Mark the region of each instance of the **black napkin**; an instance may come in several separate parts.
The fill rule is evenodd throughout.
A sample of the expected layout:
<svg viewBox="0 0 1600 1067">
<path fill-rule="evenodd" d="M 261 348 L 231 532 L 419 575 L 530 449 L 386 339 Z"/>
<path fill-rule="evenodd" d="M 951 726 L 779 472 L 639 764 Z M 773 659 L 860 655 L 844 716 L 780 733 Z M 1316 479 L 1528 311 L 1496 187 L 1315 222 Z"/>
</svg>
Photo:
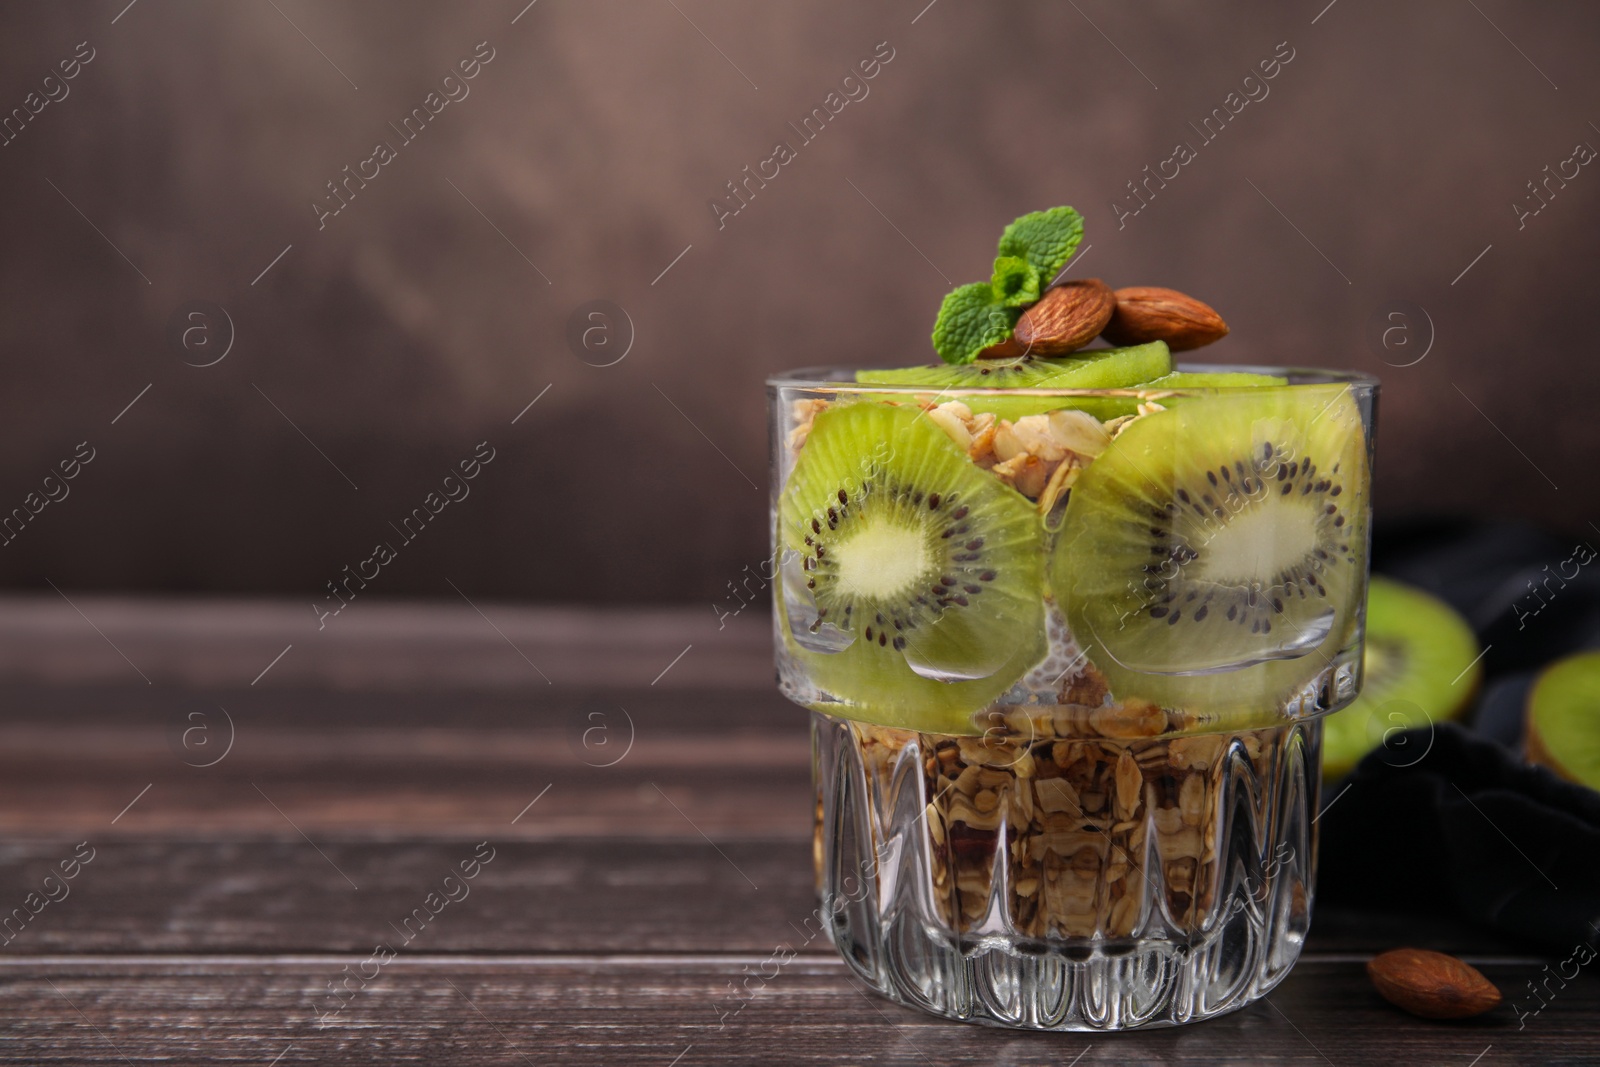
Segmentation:
<svg viewBox="0 0 1600 1067">
<path fill-rule="evenodd" d="M 1562 537 L 1516 522 L 1422 517 L 1379 523 L 1372 544 L 1372 570 L 1422 588 L 1444 599 L 1466 618 L 1486 651 L 1482 663 L 1488 681 L 1503 673 L 1535 670 L 1572 651 L 1600 646 L 1600 563 L 1594 557 L 1600 538 L 1590 534 Z"/>
<path fill-rule="evenodd" d="M 1324 804 L 1317 895 L 1326 902 L 1384 911 L 1453 912 L 1457 917 L 1520 941 L 1563 953 L 1585 944 L 1600 945 L 1600 793 L 1559 779 L 1544 768 L 1522 764 L 1504 748 L 1449 722 L 1399 733 L 1366 757 L 1341 785 L 1335 784 Z"/>
</svg>

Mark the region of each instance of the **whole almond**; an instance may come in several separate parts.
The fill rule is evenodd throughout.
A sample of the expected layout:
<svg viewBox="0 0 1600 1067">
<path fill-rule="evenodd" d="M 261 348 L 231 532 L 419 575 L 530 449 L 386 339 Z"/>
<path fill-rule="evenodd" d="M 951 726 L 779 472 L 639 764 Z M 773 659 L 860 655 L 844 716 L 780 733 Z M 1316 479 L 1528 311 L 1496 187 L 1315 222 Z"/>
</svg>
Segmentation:
<svg viewBox="0 0 1600 1067">
<path fill-rule="evenodd" d="M 1499 990 L 1474 968 L 1454 957 L 1429 950 L 1402 948 L 1379 954 L 1367 963 L 1368 974 L 1378 991 L 1386 1000 L 1415 1015 L 1431 1019 L 1457 1019 L 1479 1015 L 1497 1006 L 1502 1000 Z"/>
<path fill-rule="evenodd" d="M 1213 308 L 1176 290 L 1156 287 L 1128 287 L 1115 291 L 1116 308 L 1102 335 L 1111 343 L 1118 346 L 1140 344 L 1161 339 L 1174 351 L 1191 350 L 1217 341 L 1229 332 L 1228 327 Z"/>
<path fill-rule="evenodd" d="M 1100 279 L 1078 279 L 1050 287 L 1040 299 L 1023 313 L 1013 332 L 1013 339 L 1033 355 L 1053 356 L 1070 353 L 1086 345 L 1104 330 L 1112 317 L 1117 302 L 1113 292 Z"/>
</svg>

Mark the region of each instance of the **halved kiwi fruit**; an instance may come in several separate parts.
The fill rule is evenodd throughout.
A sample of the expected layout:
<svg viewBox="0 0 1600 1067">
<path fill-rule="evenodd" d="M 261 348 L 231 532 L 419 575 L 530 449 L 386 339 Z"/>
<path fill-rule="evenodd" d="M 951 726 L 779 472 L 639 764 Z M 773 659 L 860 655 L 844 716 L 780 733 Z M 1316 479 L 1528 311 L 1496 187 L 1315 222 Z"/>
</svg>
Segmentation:
<svg viewBox="0 0 1600 1067">
<path fill-rule="evenodd" d="M 1132 422 L 1077 480 L 1048 566 L 1051 586 L 1079 643 L 1108 679 L 1114 697 L 1206 712 L 1260 712 L 1282 702 L 1328 667 L 1350 641 L 1366 567 L 1367 459 L 1362 416 L 1346 386 L 1247 389 L 1201 396 Z"/>
<path fill-rule="evenodd" d="M 1459 718 L 1472 699 L 1482 673 L 1477 639 L 1466 620 L 1447 604 L 1423 590 L 1374 575 L 1370 583 L 1366 608 L 1363 684 L 1356 701 L 1325 719 L 1323 743 L 1323 771 L 1329 779 L 1346 774 L 1365 754 L 1380 745 L 1389 731 Z"/>
<path fill-rule="evenodd" d="M 936 395 L 939 391 L 981 388 L 1012 389 L 1110 389 L 1136 386 L 1172 372 L 1171 354 L 1164 342 L 1156 341 L 1142 345 L 1080 352 L 1068 357 L 1046 358 L 1030 357 L 1011 360 L 981 360 L 965 365 L 944 365 L 857 371 L 856 379 L 859 384 L 917 386 Z M 1061 408 L 1081 408 L 1103 418 L 1113 417 L 1094 408 L 1109 402 L 1101 398 L 1068 398 L 978 395 L 957 398 L 975 413 L 990 412 L 1001 418 L 1013 419 Z M 1132 410 L 1133 401 L 1109 401 L 1116 404 Z"/>
<path fill-rule="evenodd" d="M 1538 674 L 1529 696 L 1526 729 L 1527 754 L 1531 761 L 1548 767 L 1562 777 L 1600 790 L 1600 652 L 1583 652 L 1559 660 Z"/>
<path fill-rule="evenodd" d="M 781 568 L 779 624 L 786 644 L 819 686 L 847 704 L 824 710 L 887 725 L 947 733 L 973 733 L 972 715 L 1009 689 L 1043 653 L 1042 559 L 1035 508 L 1027 499 L 980 469 L 919 408 L 862 401 L 835 405 L 817 416 L 780 499 L 777 536 L 785 558 Z"/>
</svg>

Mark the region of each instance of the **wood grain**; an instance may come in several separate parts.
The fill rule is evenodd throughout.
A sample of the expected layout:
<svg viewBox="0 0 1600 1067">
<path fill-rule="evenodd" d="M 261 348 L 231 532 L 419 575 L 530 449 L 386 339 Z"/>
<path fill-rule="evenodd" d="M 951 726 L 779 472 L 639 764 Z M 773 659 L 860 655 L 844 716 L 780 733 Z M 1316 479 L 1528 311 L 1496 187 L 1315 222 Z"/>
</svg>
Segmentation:
<svg viewBox="0 0 1600 1067">
<path fill-rule="evenodd" d="M 254 641 L 283 636 L 286 607 L 215 609 L 197 626 L 159 605 L 145 618 L 91 606 L 159 669 L 153 685 L 101 663 L 73 685 L 57 677 L 63 661 L 0 652 L 0 809 L 0 915 L 18 907 L 80 840 L 96 850 L 62 899 L 48 904 L 0 947 L 0 1063 L 198 1062 L 497 1063 L 714 1063 L 1005 1063 L 1082 1062 L 1339 1064 L 1418 1063 L 1495 1064 L 1592 1061 L 1600 1047 L 1600 983 L 1583 973 L 1519 1030 L 1510 1003 L 1537 1006 L 1525 989 L 1544 962 L 1442 918 L 1318 910 L 1302 962 L 1268 1002 L 1183 1030 L 1102 1036 L 1016 1034 L 940 1022 L 865 993 L 825 943 L 804 934 L 815 903 L 810 857 L 810 752 L 805 715 L 773 690 L 765 635 L 728 628 L 721 651 L 680 675 L 691 655 L 649 684 L 688 641 L 685 612 L 612 618 L 633 643 L 583 651 L 596 637 L 560 612 L 515 616 L 516 650 L 493 634 L 459 663 L 461 619 L 402 613 L 388 638 L 379 626 L 352 644 L 318 651 L 267 686 L 230 676 Z M 1472 1024 L 1448 1026 L 1407 1018 L 1375 996 L 1360 967 L 1369 954 L 1403 943 L 1461 953 L 1502 987 L 1509 1005 Z M 399 954 L 326 1028 L 327 986 L 384 942 Z M 423 925 L 415 911 L 484 840 L 495 852 L 463 897 Z M 476 669 L 500 654 L 565 665 L 549 686 Z M 730 990 L 782 945 L 800 955 L 746 1003 Z M 26 617 L 0 605 L 0 632 L 27 632 Z M 73 655 L 115 655 L 97 635 Z M 71 621 L 51 615 L 38 632 L 52 634 Z"/>
<path fill-rule="evenodd" d="M 596 683 L 637 688 L 772 687 L 770 604 L 757 596 L 746 611 L 724 593 L 719 615 L 712 605 L 631 609 L 529 607 L 476 599 L 454 603 L 358 600 L 337 616 L 319 620 L 310 601 L 137 598 L 73 594 L 70 603 L 58 595 L 0 597 L 0 680 L 74 686 L 92 683 L 235 687 L 295 687 L 374 693 L 428 690 L 534 692 L 552 685 L 590 686 Z"/>
<path fill-rule="evenodd" d="M 1265 1064 L 1270 1065 L 1467 1064 L 1492 1047 L 1479 1063 L 1499 1066 L 1594 1062 L 1593 1024 L 1580 997 L 1558 997 L 1521 1031 L 1508 1011 L 1456 1026 L 1411 1019 L 1377 998 L 1356 963 L 1302 963 L 1269 998 L 1230 1015 L 1184 1028 L 1110 1035 L 1015 1033 L 934 1019 L 871 995 L 833 956 L 800 957 L 743 1002 L 730 992 L 747 968 L 760 969 L 764 954 L 667 957 L 497 959 L 401 955 L 333 1015 L 326 985 L 362 956 L 187 959 L 134 958 L 42 961 L 0 966 L 0 1011 L 7 1020 L 0 1063 L 111 1062 L 168 1059 L 185 1062 L 378 1064 L 415 1063 L 499 1064 L 559 1062 L 572 1065 L 805 1063 L 810 1064 Z M 1488 977 L 1507 988 L 1522 979 L 1521 969 L 1486 966 Z"/>
<path fill-rule="evenodd" d="M 810 831 L 809 744 L 805 714 L 769 688 L 752 691 L 543 687 L 523 698 L 469 691 L 444 694 L 341 694 L 318 691 L 186 690 L 138 685 L 74 691 L 35 687 L 9 689 L 0 730 L 0 834 L 17 835 L 265 835 L 298 838 L 297 831 L 383 837 L 691 836 L 806 837 Z M 212 733 L 211 748 L 181 741 L 186 729 Z M 514 826 L 511 820 L 548 786 L 550 791 Z M 593 730 L 598 721 L 610 735 L 602 746 Z M 231 725 L 232 749 L 223 750 Z"/>
<path fill-rule="evenodd" d="M 412 839 L 348 842 L 313 835 L 313 840 L 183 842 L 131 839 L 101 841 L 64 900 L 49 904 L 3 950 L 7 957 L 69 953 L 257 953 L 367 951 L 380 941 L 396 941 L 403 923 L 483 839 L 423 843 Z M 525 841 L 490 840 L 495 858 L 416 936 L 422 951 L 499 953 L 768 952 L 781 942 L 805 948 L 799 929 L 816 906 L 808 843 L 792 841 L 706 841 L 691 831 L 677 840 L 628 839 Z M 75 844 L 73 840 L 0 845 L 0 913 L 19 905 Z"/>
<path fill-rule="evenodd" d="M 400 925 L 483 838 L 423 842 L 412 838 L 349 841 L 321 836 L 289 840 L 217 839 L 209 835 L 198 843 L 135 837 L 94 841 L 95 857 L 72 883 L 67 898 L 49 905 L 3 948 L 6 957 L 83 953 L 303 953 L 368 950 L 378 941 L 395 939 Z M 416 941 L 428 952 L 503 953 L 769 952 L 778 946 L 826 951 L 806 922 L 816 908 L 809 841 L 706 839 L 691 834 L 677 838 L 524 841 L 491 836 L 495 857 L 470 884 L 465 899 L 447 906 Z M 1405 943 L 1492 960 L 1528 957 L 1445 920 L 1318 909 L 1306 952 L 1312 958 L 1348 958 Z M 18 905 L 75 846 L 76 838 L 0 844 L 0 913 Z"/>
</svg>

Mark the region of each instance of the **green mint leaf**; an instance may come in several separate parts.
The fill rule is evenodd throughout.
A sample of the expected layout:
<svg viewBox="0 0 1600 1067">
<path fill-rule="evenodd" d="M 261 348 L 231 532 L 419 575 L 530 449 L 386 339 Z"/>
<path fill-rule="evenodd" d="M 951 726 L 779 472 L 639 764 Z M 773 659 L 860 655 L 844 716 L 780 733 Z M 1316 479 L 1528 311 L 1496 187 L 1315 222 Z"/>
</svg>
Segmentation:
<svg viewBox="0 0 1600 1067">
<path fill-rule="evenodd" d="M 1082 238 L 1083 219 L 1073 208 L 1064 206 L 1025 215 L 1015 220 L 1006 228 L 999 242 L 998 253 L 1000 257 L 1021 257 L 1037 270 L 1043 286 L 1048 286 L 1073 255 Z"/>
<path fill-rule="evenodd" d="M 1017 256 L 1001 256 L 995 260 L 991 285 L 995 301 L 1006 307 L 1022 307 L 1037 301 L 1040 297 L 1041 277 L 1039 270 L 1025 259 Z"/>
<path fill-rule="evenodd" d="M 1003 306 L 996 301 L 993 287 L 989 283 L 979 282 L 959 287 L 944 297 L 932 335 L 933 346 L 943 360 L 951 364 L 972 363 L 983 349 L 1009 339 L 1021 310 Z"/>
</svg>

